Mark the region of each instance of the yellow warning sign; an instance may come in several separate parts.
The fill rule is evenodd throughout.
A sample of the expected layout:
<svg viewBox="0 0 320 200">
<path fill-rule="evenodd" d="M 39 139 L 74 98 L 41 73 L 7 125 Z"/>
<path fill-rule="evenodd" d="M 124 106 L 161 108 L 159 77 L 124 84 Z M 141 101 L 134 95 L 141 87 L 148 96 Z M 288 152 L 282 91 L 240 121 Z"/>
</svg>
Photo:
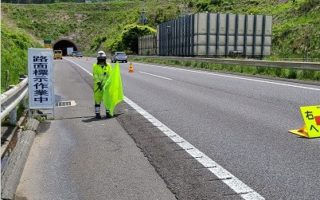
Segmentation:
<svg viewBox="0 0 320 200">
<path fill-rule="evenodd" d="M 289 130 L 289 132 L 305 137 L 309 138 L 313 138 L 320 137 L 320 105 L 316 105 L 314 106 L 306 106 L 300 107 L 300 110 L 304 120 L 305 126 L 299 129 L 295 130 Z"/>
</svg>

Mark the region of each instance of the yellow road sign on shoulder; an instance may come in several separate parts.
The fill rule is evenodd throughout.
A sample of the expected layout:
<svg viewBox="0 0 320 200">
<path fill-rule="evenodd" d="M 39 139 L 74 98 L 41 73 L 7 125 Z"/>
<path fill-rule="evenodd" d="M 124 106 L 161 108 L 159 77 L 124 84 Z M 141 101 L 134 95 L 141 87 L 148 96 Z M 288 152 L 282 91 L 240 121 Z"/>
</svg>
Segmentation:
<svg viewBox="0 0 320 200">
<path fill-rule="evenodd" d="M 304 120 L 305 126 L 302 128 L 295 130 L 290 130 L 289 132 L 305 137 L 309 138 L 313 138 L 320 137 L 320 105 L 316 105 L 314 106 L 306 106 L 300 107 L 300 110 Z"/>
</svg>

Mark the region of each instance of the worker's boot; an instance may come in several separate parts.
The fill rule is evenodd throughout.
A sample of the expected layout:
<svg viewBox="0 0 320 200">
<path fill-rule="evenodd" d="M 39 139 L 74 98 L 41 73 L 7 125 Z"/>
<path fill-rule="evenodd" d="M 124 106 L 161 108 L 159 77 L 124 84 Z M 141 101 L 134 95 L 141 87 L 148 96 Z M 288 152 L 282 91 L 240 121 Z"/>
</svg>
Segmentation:
<svg viewBox="0 0 320 200">
<path fill-rule="evenodd" d="M 111 114 L 110 114 L 109 110 L 106 110 L 106 119 L 111 118 L 112 118 Z"/>
<path fill-rule="evenodd" d="M 96 113 L 95 119 L 96 118 L 97 119 L 101 119 L 101 117 L 100 113 Z"/>
<path fill-rule="evenodd" d="M 100 105 L 99 104 L 95 104 L 95 114 L 96 114 L 95 118 L 97 119 L 101 119 L 100 110 Z"/>
</svg>

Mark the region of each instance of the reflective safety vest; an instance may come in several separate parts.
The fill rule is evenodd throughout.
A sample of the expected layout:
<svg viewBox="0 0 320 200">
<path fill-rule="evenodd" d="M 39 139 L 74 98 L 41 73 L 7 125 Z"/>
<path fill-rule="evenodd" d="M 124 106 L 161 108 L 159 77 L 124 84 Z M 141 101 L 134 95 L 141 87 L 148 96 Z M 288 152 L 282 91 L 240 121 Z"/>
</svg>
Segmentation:
<svg viewBox="0 0 320 200">
<path fill-rule="evenodd" d="M 111 72 L 111 66 L 108 62 L 107 65 L 102 67 L 98 64 L 94 64 L 93 67 L 93 76 L 94 84 L 98 84 L 96 83 L 101 82 L 103 86 L 105 82 L 108 78 Z"/>
</svg>

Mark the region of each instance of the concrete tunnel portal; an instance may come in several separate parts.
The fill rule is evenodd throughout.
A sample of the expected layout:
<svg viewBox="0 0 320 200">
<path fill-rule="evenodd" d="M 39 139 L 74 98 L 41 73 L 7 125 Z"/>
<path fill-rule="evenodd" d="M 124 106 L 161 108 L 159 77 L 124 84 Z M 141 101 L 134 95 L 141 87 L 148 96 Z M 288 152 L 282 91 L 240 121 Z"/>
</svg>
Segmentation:
<svg viewBox="0 0 320 200">
<path fill-rule="evenodd" d="M 66 39 L 61 39 L 54 43 L 53 48 L 53 50 L 62 50 L 63 56 L 66 56 L 67 54 L 67 48 L 73 47 L 73 51 L 78 51 L 78 48 L 76 44 L 70 40 Z"/>
</svg>

